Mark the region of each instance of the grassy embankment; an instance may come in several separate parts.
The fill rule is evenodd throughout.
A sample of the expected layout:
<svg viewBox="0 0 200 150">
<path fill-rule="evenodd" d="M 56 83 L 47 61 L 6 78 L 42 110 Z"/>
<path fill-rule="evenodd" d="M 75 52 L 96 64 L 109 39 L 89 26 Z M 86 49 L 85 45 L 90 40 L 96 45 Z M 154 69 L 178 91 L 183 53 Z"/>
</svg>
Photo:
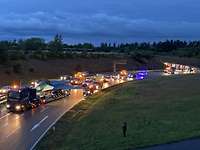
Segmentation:
<svg viewBox="0 0 200 150">
<path fill-rule="evenodd" d="M 200 75 L 190 75 L 192 76 L 170 77 L 161 77 L 154 80 L 150 80 L 134 82 L 115 87 L 111 90 L 109 89 L 87 99 L 75 107 L 60 120 L 56 125 L 56 131 L 50 130 L 44 138 L 39 144 L 37 148 L 40 149 L 46 149 L 85 150 L 122 150 L 131 148 L 135 148 L 157 144 L 165 143 L 199 136 L 200 134 Z M 128 121 L 128 137 L 122 137 L 121 128 L 123 121 Z"/>
</svg>

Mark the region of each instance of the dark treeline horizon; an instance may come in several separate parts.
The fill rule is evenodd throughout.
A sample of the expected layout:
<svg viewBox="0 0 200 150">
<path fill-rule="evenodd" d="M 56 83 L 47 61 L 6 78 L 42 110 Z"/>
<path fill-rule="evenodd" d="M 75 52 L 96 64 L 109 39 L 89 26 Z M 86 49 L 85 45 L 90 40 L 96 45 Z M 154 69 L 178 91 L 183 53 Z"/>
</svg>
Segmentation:
<svg viewBox="0 0 200 150">
<path fill-rule="evenodd" d="M 91 43 L 90 43 L 68 44 L 64 42 L 61 35 L 57 34 L 54 38 L 54 39 L 48 42 L 43 39 L 44 38 L 34 37 L 25 39 L 13 40 L 1 40 L 0 43 L 0 50 L 5 50 L 3 51 L 11 50 L 15 50 L 34 51 L 51 50 L 51 51 L 72 50 L 81 50 L 98 51 L 113 52 L 111 51 L 122 52 L 127 52 L 137 50 L 147 50 L 161 52 L 170 52 L 176 50 L 200 50 L 200 40 L 191 41 L 175 40 L 170 40 L 151 42 L 138 42 L 118 43 L 109 43 L 103 42 L 99 45 L 95 45 Z"/>
<path fill-rule="evenodd" d="M 170 51 L 175 50 L 181 48 L 199 48 L 200 50 L 200 40 L 190 40 L 192 41 L 184 40 L 166 40 L 151 42 L 126 42 L 117 43 L 111 42 L 102 42 L 101 44 L 97 45 L 88 42 L 84 42 L 76 44 L 67 44 L 67 42 L 63 42 L 62 36 L 58 34 L 54 37 L 54 39 L 48 42 L 43 39 L 44 38 L 34 37 L 24 39 L 14 40 L 0 40 L 0 50 L 64 50 L 67 48 L 91 49 L 96 50 L 94 49 L 100 50 L 99 48 L 101 48 L 101 50 L 107 50 L 121 49 L 126 48 L 126 50 L 133 50 L 137 49 L 148 50 L 157 50 Z"/>
<path fill-rule="evenodd" d="M 127 57 L 132 58 L 140 62 L 143 58 L 147 59 L 151 59 L 155 56 L 170 56 L 187 57 L 200 58 L 200 40 L 192 41 L 171 40 L 152 42 L 141 42 L 123 43 L 119 44 L 115 43 L 101 43 L 98 47 L 90 43 L 73 44 L 68 44 L 64 42 L 61 35 L 57 34 L 51 41 L 47 42 L 44 39 L 36 37 L 25 39 L 15 40 L 11 41 L 5 40 L 0 41 L 0 63 L 5 64 L 11 60 L 20 60 L 37 59 L 44 60 L 53 59 L 76 58 L 90 58 L 113 57 Z"/>
</svg>

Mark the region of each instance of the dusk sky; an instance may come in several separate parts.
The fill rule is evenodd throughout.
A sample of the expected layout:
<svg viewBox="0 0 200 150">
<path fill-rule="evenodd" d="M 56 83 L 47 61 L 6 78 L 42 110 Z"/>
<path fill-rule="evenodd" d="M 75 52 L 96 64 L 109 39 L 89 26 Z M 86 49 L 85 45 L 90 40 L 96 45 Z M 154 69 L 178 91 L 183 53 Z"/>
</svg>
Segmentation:
<svg viewBox="0 0 200 150">
<path fill-rule="evenodd" d="M 189 40 L 200 39 L 200 1 L 198 0 L 139 0 L 72 0 L 0 0 L 0 39 L 15 39 L 31 37 L 41 37 L 50 40 L 57 32 L 63 35 L 65 41 L 70 43 L 83 42 L 90 42 L 94 43 L 105 42 L 120 42 L 143 41 L 149 41 L 171 39 L 181 39 Z"/>
</svg>

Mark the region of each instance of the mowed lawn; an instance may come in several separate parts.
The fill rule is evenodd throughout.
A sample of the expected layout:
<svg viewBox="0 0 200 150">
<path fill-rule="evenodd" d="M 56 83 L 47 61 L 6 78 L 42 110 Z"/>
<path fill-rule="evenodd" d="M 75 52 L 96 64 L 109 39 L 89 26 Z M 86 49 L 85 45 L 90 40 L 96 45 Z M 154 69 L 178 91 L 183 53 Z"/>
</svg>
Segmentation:
<svg viewBox="0 0 200 150">
<path fill-rule="evenodd" d="M 55 126 L 56 130 L 54 132 L 52 128 L 38 145 L 36 149 L 63 150 L 122 150 L 131 149 L 158 144 L 166 143 L 179 140 L 200 136 L 200 75 L 190 75 L 186 76 L 160 77 L 157 79 L 130 82 L 107 90 L 87 99 L 75 107 L 68 113 L 62 117 Z M 128 124 L 128 135 L 125 139 L 122 135 L 122 125 L 125 120 Z"/>
</svg>

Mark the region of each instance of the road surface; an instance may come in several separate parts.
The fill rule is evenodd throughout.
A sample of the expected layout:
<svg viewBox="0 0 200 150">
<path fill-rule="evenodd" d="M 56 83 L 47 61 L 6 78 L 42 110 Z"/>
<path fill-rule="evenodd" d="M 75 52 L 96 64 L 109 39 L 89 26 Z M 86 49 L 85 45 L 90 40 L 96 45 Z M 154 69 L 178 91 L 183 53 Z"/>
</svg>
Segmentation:
<svg viewBox="0 0 200 150">
<path fill-rule="evenodd" d="M 7 108 L 0 108 L 0 150 L 30 150 L 34 149 L 34 148 L 39 141 L 52 126 L 68 111 L 74 106 L 84 99 L 83 94 L 83 90 L 79 89 L 74 89 L 76 90 L 72 90 L 71 94 L 69 97 L 43 105 L 35 109 L 28 111 L 25 112 L 21 114 L 8 113 L 6 109 Z M 117 80 L 111 80 L 110 82 L 103 85 L 103 89 L 104 89 L 116 84 L 123 83 L 123 81 Z M 150 74 L 150 78 L 159 76 L 161 75 L 160 71 L 155 73 L 151 72 Z"/>
<path fill-rule="evenodd" d="M 0 150 L 30 150 L 34 149 L 34 148 L 39 141 L 45 134 L 55 123 L 57 121 L 68 111 L 74 106 L 84 99 L 83 94 L 83 90 L 81 89 L 74 89 L 76 90 L 72 90 L 71 94 L 69 97 L 56 101 L 43 105 L 35 109 L 28 111 L 25 112 L 21 114 L 9 113 L 7 112 L 6 108 L 0 108 Z M 113 85 L 118 84 L 123 82 L 121 81 L 110 81 L 110 83 L 103 84 L 103 88 L 107 88 Z"/>
<path fill-rule="evenodd" d="M 160 145 L 153 147 L 141 149 L 142 150 L 199 150 L 200 148 L 200 139 L 190 139 L 192 140 L 188 140 L 175 143 L 170 144 L 166 144 Z"/>
<path fill-rule="evenodd" d="M 7 113 L 5 112 L 7 111 L 2 111 L 0 115 L 0 149 L 5 150 L 25 150 L 32 149 L 51 126 L 65 113 L 69 110 L 75 105 L 80 102 L 83 98 L 82 90 L 78 89 L 80 90 L 72 90 L 71 96 L 67 98 L 53 102 L 49 103 L 50 104 L 43 105 L 33 110 L 28 111 L 21 114 Z"/>
</svg>

